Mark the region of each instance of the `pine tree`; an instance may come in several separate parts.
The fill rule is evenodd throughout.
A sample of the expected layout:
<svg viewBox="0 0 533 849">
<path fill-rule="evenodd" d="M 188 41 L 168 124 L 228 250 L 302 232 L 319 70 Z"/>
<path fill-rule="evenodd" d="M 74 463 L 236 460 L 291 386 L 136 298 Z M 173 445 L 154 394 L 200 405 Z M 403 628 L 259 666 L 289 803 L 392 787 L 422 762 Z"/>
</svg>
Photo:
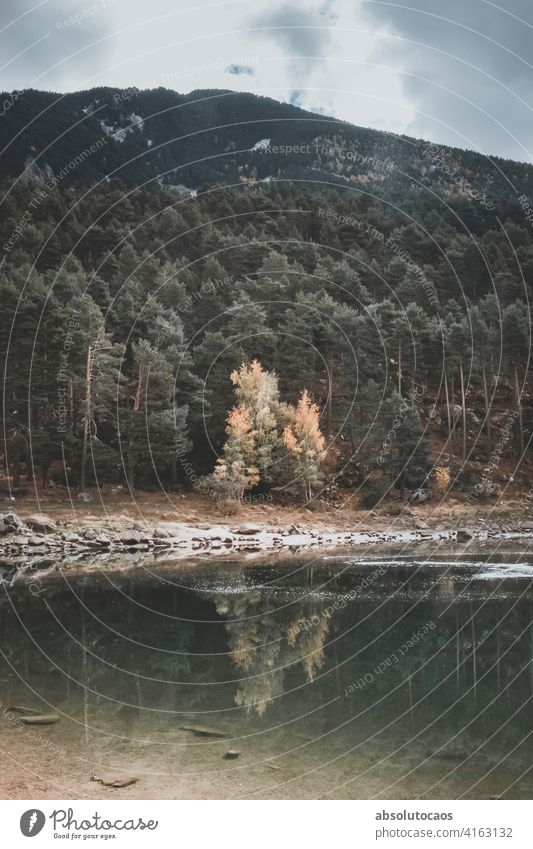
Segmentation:
<svg viewBox="0 0 533 849">
<path fill-rule="evenodd" d="M 190 452 L 192 448 L 192 443 L 189 437 L 188 419 L 189 409 L 187 405 L 170 404 L 168 408 L 164 408 L 158 411 L 151 411 L 149 418 L 149 450 L 153 471 L 160 486 L 164 489 L 164 482 L 167 478 L 173 487 L 178 484 L 179 472 L 181 467 L 186 477 L 190 466 L 183 460 Z M 192 472 L 192 482 L 194 482 L 194 472 Z"/>
<path fill-rule="evenodd" d="M 135 489 L 136 473 L 139 469 L 146 477 L 159 476 L 156 463 L 158 459 L 171 464 L 172 445 L 177 446 L 176 450 L 180 458 L 190 449 L 186 423 L 186 406 L 176 406 L 174 395 L 174 379 L 171 365 L 165 354 L 143 339 L 132 345 L 132 376 L 128 384 L 128 396 L 121 410 L 120 432 L 122 454 L 125 458 L 126 477 L 130 490 Z M 163 445 L 157 446 L 158 438 L 163 440 Z"/>
<path fill-rule="evenodd" d="M 406 489 L 417 489 L 425 484 L 432 469 L 429 441 L 423 429 L 418 410 L 411 403 L 394 392 L 384 405 L 385 411 L 385 418 L 383 429 L 388 433 L 384 443 L 385 448 L 383 468 L 389 467 L 392 484 L 399 489 L 403 498 Z"/>
<path fill-rule="evenodd" d="M 203 404 L 202 409 L 206 440 L 212 451 L 220 451 L 223 444 L 225 432 L 225 420 L 228 407 L 228 395 L 230 384 L 228 377 L 237 366 L 244 359 L 244 352 L 238 344 L 230 346 L 222 332 L 212 332 L 208 330 L 201 341 L 193 350 L 193 354 L 196 370 L 202 381 L 203 388 L 202 397 Z"/>
<path fill-rule="evenodd" d="M 74 406 L 78 409 L 80 422 L 79 431 L 75 426 L 75 433 L 79 436 L 81 448 L 79 482 L 80 493 L 85 491 L 89 450 L 95 461 L 94 452 L 98 453 L 99 442 L 98 433 L 98 423 L 105 421 L 116 421 L 115 404 L 120 394 L 120 380 L 119 363 L 123 351 L 122 346 L 114 343 L 106 331 L 103 314 L 97 304 L 88 295 L 72 298 L 69 307 L 69 314 L 76 320 L 72 322 L 75 327 L 72 333 L 75 344 L 74 348 L 76 352 L 70 364 L 74 370 L 71 389 Z M 61 378 L 67 379 L 68 367 L 65 374 L 61 373 Z"/>
<path fill-rule="evenodd" d="M 228 340 L 230 344 L 238 344 L 248 357 L 260 358 L 262 362 L 272 363 L 275 341 L 275 336 L 273 332 L 267 325 L 266 320 L 267 314 L 263 304 L 257 303 L 251 299 L 246 291 L 241 290 L 228 311 L 230 318 L 227 328 Z"/>
</svg>

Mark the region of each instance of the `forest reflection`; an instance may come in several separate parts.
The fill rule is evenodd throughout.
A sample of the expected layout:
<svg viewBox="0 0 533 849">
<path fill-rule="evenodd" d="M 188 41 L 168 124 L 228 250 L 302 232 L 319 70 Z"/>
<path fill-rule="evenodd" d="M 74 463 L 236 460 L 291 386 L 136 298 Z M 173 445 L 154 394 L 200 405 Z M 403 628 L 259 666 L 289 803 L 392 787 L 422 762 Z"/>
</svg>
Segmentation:
<svg viewBox="0 0 533 849">
<path fill-rule="evenodd" d="M 427 563 L 392 558 L 374 562 L 325 560 L 312 565 L 302 562 L 214 571 L 197 565 L 189 571 L 145 571 L 55 576 L 38 596 L 29 594 L 23 583 L 3 587 L 0 610 L 4 702 L 26 699 L 28 690 L 67 715 L 76 717 L 88 736 L 111 731 L 151 738 L 163 727 L 178 720 L 214 723 L 232 735 L 282 727 L 309 739 L 338 734 L 345 749 L 367 739 L 391 740 L 402 747 L 415 738 L 426 752 L 450 745 L 496 757 L 511 755 L 523 765 L 531 763 L 533 668 L 532 582 L 528 574 L 503 580 L 501 570 L 488 577 L 479 564 Z M 361 591 L 361 576 L 375 575 Z"/>
</svg>

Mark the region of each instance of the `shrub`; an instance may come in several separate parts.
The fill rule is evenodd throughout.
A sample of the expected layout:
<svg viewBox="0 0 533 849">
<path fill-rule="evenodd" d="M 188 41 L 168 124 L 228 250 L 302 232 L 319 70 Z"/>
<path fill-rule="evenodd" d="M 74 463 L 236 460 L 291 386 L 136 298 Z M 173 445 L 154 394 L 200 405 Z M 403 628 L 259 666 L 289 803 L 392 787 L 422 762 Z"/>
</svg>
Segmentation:
<svg viewBox="0 0 533 849">
<path fill-rule="evenodd" d="M 432 489 L 437 497 L 442 498 L 447 492 L 449 488 L 451 479 L 450 471 L 448 467 L 436 467 L 434 472 Z"/>
</svg>

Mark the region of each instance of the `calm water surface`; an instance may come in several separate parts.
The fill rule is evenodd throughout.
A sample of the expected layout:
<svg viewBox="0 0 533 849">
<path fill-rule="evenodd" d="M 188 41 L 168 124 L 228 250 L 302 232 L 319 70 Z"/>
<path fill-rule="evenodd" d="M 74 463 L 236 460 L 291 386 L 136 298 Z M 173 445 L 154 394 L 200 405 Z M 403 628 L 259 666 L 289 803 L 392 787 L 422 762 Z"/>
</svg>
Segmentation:
<svg viewBox="0 0 533 849">
<path fill-rule="evenodd" d="M 31 578 L 16 578 L 6 565 L 0 599 L 1 657 L 1 696 L 3 708 L 19 703 L 60 715 L 60 722 L 38 731 L 40 745 L 33 745 L 32 768 L 42 782 L 42 794 L 61 795 L 57 789 L 71 787 L 73 796 L 99 795 L 89 775 L 103 767 L 134 772 L 139 783 L 121 792 L 130 797 L 373 798 L 531 798 L 533 791 L 533 561 L 516 545 L 500 555 L 443 553 L 294 555 L 273 561 L 203 560 L 176 563 L 128 559 L 103 568 L 103 561 L 80 570 L 71 563 L 47 574 L 36 568 Z M 1 749 L 27 756 L 25 733 L 4 716 L 0 727 Z M 183 725 L 206 727 L 226 737 L 198 736 Z M 229 748 L 241 752 L 234 761 L 224 757 Z M 24 767 L 11 764 L 9 769 L 23 777 Z"/>
</svg>

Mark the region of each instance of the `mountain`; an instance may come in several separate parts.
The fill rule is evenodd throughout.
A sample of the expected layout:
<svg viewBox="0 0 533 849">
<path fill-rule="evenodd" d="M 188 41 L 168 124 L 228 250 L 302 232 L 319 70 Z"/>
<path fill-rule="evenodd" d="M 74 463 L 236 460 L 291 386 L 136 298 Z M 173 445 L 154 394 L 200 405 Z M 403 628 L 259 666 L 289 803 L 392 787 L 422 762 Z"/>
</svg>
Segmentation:
<svg viewBox="0 0 533 849">
<path fill-rule="evenodd" d="M 529 490 L 533 464 L 527 450 L 533 436 L 529 305 L 533 297 L 532 167 L 347 124 L 263 97 L 226 91 L 197 91 L 183 96 L 172 91 L 101 88 L 64 95 L 27 90 L 5 95 L 1 103 L 0 345 L 5 405 L 0 421 L 5 436 L 0 478 L 17 489 L 23 478 L 84 488 L 86 481 L 142 487 L 191 486 L 212 469 L 223 447 L 234 398 L 230 374 L 256 359 L 279 380 L 280 399 L 299 408 L 300 421 L 312 421 L 317 403 L 328 442 L 325 498 L 369 506 L 423 486 L 439 497 L 450 490 L 467 503 L 513 489 L 517 496 Z M 265 476 L 260 486 L 279 485 Z"/>
<path fill-rule="evenodd" d="M 355 126 L 264 97 L 221 90 L 197 90 L 185 96 L 164 88 L 144 91 L 103 87 L 64 95 L 34 90 L 2 95 L 0 180 L 12 180 L 23 176 L 42 181 L 53 172 L 64 187 L 86 188 L 101 182 L 115 182 L 126 187 L 164 187 L 178 192 L 203 191 L 213 186 L 286 179 L 327 182 L 382 194 L 394 201 L 419 186 L 429 186 L 453 204 L 476 195 L 504 215 L 514 208 L 517 195 L 533 193 L 533 166 L 495 158 L 375 130 Z"/>
</svg>

